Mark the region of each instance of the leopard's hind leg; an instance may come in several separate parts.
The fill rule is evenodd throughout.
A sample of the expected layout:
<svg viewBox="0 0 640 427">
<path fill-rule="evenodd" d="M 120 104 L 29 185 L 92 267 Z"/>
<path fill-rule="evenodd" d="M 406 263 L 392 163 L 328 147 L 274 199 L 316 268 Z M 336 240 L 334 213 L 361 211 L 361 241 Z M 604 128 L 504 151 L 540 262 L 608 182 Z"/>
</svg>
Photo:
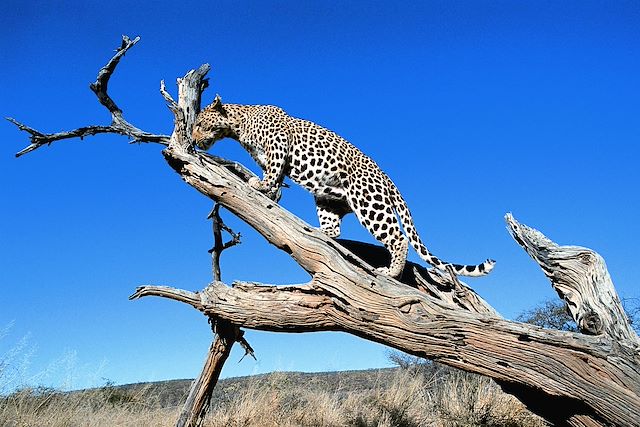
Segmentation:
<svg viewBox="0 0 640 427">
<path fill-rule="evenodd" d="M 393 277 L 398 277 L 402 273 L 407 257 L 409 241 L 402 232 L 391 201 L 388 190 L 382 179 L 375 174 L 368 174 L 351 175 L 347 196 L 348 203 L 362 225 L 379 241 L 384 245 L 391 255 L 391 261 L 389 267 L 378 268 L 378 271 L 382 274 Z"/>
<path fill-rule="evenodd" d="M 339 237 L 341 233 L 340 228 L 342 217 L 351 211 L 349 205 L 343 200 L 335 198 L 325 198 L 316 196 L 315 199 L 317 212 L 320 224 L 320 230 L 330 237 L 335 238 Z"/>
</svg>

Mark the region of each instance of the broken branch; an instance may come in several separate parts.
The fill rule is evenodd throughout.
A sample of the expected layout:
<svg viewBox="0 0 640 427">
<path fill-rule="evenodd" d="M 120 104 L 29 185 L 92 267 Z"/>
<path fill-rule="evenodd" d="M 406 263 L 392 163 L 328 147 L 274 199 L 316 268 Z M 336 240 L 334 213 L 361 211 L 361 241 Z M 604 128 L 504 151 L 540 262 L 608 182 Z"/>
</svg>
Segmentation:
<svg viewBox="0 0 640 427">
<path fill-rule="evenodd" d="M 566 302 L 568 309 L 581 332 L 590 335 L 605 335 L 615 341 L 635 343 L 640 352 L 640 340 L 633 329 L 615 289 L 604 260 L 599 254 L 587 248 L 576 246 L 561 246 L 552 241 L 539 231 L 517 222 L 510 213 L 505 217 L 510 234 L 539 265 L 560 297 Z"/>
</svg>

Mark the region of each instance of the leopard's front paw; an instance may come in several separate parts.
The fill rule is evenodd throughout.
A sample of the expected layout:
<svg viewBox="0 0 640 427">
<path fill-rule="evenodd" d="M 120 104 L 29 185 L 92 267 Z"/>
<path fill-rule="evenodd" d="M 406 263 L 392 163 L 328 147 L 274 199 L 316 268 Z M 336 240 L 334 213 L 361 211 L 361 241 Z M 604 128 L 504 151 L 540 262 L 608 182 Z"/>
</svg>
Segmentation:
<svg viewBox="0 0 640 427">
<path fill-rule="evenodd" d="M 264 194 L 268 197 L 272 199 L 277 201 L 280 197 L 279 187 L 268 187 L 258 177 L 253 177 L 248 180 L 248 184 L 253 188 Z"/>
<path fill-rule="evenodd" d="M 253 177 L 249 179 L 248 184 L 253 188 L 264 193 L 265 189 L 261 181 L 258 177 Z"/>
</svg>

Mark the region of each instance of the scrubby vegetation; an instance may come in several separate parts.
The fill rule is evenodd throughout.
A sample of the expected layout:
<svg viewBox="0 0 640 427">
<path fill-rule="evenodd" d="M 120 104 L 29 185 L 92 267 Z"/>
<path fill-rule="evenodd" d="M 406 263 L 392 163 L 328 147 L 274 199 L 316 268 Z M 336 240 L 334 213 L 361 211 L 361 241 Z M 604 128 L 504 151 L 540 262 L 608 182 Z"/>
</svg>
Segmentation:
<svg viewBox="0 0 640 427">
<path fill-rule="evenodd" d="M 424 364 L 379 373 L 368 388 L 357 390 L 349 389 L 348 378 L 339 379 L 332 389 L 312 389 L 302 386 L 291 386 L 285 374 L 274 374 L 254 383 L 234 400 L 215 405 L 208 419 L 208 425 L 212 427 L 233 426 L 352 426 L 356 427 L 393 426 L 440 426 L 444 427 L 465 426 L 543 426 L 543 422 L 525 410 L 519 402 L 502 392 L 494 382 L 485 378 L 429 364 Z"/>
<path fill-rule="evenodd" d="M 65 393 L 59 392 L 49 389 L 24 389 L 4 397 L 0 397 L 0 425 L 7 427 L 100 426 L 156 426 L 171 425 L 168 420 L 175 419 L 176 408 L 164 408 L 154 403 L 144 391 L 133 393 L 124 392 L 115 386 L 85 391 Z"/>
<path fill-rule="evenodd" d="M 351 426 L 355 427 L 412 426 L 488 426 L 531 427 L 544 425 L 541 420 L 527 412 L 519 402 L 502 392 L 494 382 L 488 379 L 427 363 L 410 363 L 404 367 L 375 371 L 327 373 L 321 374 L 278 373 L 267 375 L 221 381 L 204 427 L 251 426 Z M 116 387 L 110 386 L 86 391 L 63 393 L 47 389 L 26 389 L 0 398 L 0 426 L 171 426 L 176 420 L 181 403 L 177 396 L 183 397 L 189 381 L 174 381 L 165 383 Z"/>
</svg>

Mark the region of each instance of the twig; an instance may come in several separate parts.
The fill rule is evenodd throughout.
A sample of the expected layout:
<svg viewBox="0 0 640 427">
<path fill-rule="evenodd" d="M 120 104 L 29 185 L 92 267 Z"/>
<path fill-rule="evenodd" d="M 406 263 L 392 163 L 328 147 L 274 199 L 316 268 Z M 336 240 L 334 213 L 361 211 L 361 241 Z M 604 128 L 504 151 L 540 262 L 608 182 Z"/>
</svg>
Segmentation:
<svg viewBox="0 0 640 427">
<path fill-rule="evenodd" d="M 166 146 L 169 142 L 169 136 L 165 135 L 149 133 L 136 127 L 124 119 L 122 110 L 116 104 L 107 92 L 109 80 L 120 60 L 126 53 L 133 46 L 139 41 L 140 37 L 130 40 L 128 36 L 123 34 L 121 46 L 116 49 L 116 53 L 99 72 L 95 82 L 90 84 L 90 88 L 96 95 L 100 103 L 108 109 L 112 117 L 112 121 L 109 126 L 95 125 L 84 126 L 73 130 L 54 133 L 44 133 L 30 127 L 10 117 L 5 118 L 21 130 L 30 134 L 30 145 L 15 154 L 17 158 L 37 149 L 44 145 L 49 145 L 56 141 L 67 139 L 78 138 L 82 139 L 87 136 L 92 136 L 98 134 L 111 133 L 123 135 L 133 138 L 132 142 L 158 143 Z"/>
<path fill-rule="evenodd" d="M 254 350 L 250 345 L 246 339 L 244 337 L 244 332 L 239 329 L 238 330 L 240 333 L 239 338 L 238 336 L 237 341 L 245 351 L 244 355 L 241 358 L 238 362 L 239 363 L 248 355 L 250 355 L 256 362 L 257 360 Z"/>
<path fill-rule="evenodd" d="M 104 106 L 113 114 L 122 114 L 122 110 L 119 108 L 108 94 L 107 91 L 109 80 L 120 60 L 126 53 L 131 48 L 140 40 L 139 36 L 132 40 L 127 36 L 123 34 L 122 39 L 122 43 L 120 47 L 116 49 L 116 53 L 109 61 L 99 72 L 96 81 L 90 84 L 90 88 L 97 96 L 100 103 Z"/>
<path fill-rule="evenodd" d="M 221 206 L 219 203 L 215 203 L 207 218 L 212 220 L 212 227 L 214 238 L 214 246 L 208 251 L 212 257 L 212 271 L 214 281 L 221 281 L 220 262 L 220 257 L 223 251 L 240 243 L 240 233 L 236 233 L 222 221 L 219 212 Z M 223 244 L 222 231 L 225 231 L 230 234 L 233 239 Z"/>
<path fill-rule="evenodd" d="M 214 280 L 217 282 L 221 281 L 220 257 L 223 251 L 236 245 L 241 243 L 240 237 L 240 233 L 236 233 L 222 221 L 219 213 L 221 205 L 219 203 L 215 203 L 207 218 L 212 220 L 212 226 L 214 238 L 214 246 L 208 251 L 212 256 L 212 272 Z M 245 352 L 239 362 L 243 360 L 245 356 L 249 355 L 255 360 L 257 360 L 253 349 L 244 337 L 244 332 L 237 328 L 236 341 L 241 345 Z M 232 239 L 223 244 L 222 231 L 225 231 L 231 235 Z"/>
<path fill-rule="evenodd" d="M 181 109 L 169 93 L 167 92 L 164 80 L 161 80 L 160 87 L 160 92 L 166 101 L 170 110 L 176 115 L 181 114 Z"/>
</svg>

